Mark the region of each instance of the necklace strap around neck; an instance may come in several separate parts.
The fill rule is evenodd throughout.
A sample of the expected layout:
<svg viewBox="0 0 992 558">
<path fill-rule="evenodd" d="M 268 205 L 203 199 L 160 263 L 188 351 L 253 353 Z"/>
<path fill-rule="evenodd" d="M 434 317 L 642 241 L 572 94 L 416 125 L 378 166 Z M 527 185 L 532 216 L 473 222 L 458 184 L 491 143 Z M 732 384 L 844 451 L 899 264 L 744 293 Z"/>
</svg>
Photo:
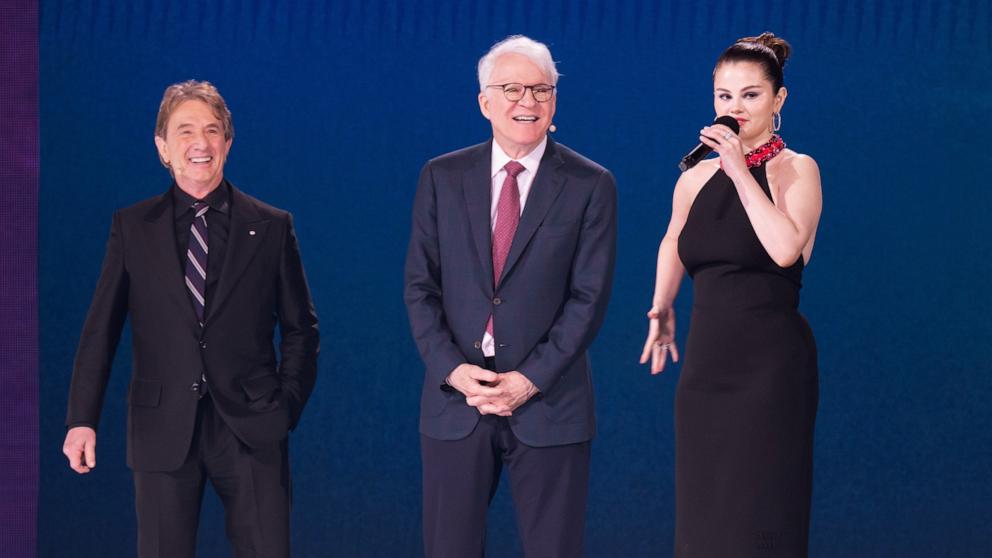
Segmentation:
<svg viewBox="0 0 992 558">
<path fill-rule="evenodd" d="M 773 158 L 786 148 L 786 144 L 779 135 L 775 134 L 767 142 L 759 146 L 746 154 L 745 157 L 748 169 L 760 166 Z"/>
</svg>

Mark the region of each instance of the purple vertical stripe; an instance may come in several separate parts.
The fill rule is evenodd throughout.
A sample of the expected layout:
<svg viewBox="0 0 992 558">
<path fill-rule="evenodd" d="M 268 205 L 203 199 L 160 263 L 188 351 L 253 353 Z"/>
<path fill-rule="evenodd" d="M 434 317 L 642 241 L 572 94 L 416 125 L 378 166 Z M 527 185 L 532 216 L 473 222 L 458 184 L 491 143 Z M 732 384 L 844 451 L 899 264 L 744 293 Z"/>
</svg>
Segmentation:
<svg viewBox="0 0 992 558">
<path fill-rule="evenodd" d="M 39 442 L 37 261 L 39 164 L 38 13 L 36 0 L 4 0 L 0 5 L 0 74 L 3 78 L 0 88 L 0 226 L 3 232 L 0 236 L 0 395 L 0 553 L 4 556 L 31 557 L 36 555 L 36 526 Z"/>
</svg>

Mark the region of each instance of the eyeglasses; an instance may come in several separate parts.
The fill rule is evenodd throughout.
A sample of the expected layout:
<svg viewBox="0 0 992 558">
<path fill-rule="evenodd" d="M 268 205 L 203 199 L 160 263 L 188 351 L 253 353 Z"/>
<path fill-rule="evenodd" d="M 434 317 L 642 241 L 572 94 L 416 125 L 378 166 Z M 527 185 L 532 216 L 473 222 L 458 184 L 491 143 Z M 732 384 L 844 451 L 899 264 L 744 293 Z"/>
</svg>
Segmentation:
<svg viewBox="0 0 992 558">
<path fill-rule="evenodd" d="M 555 89 L 554 85 L 545 84 L 525 85 L 518 83 L 508 83 L 504 84 L 494 84 L 485 86 L 488 88 L 496 87 L 502 89 L 505 97 L 508 101 L 515 102 L 521 100 L 524 96 L 527 89 L 531 90 L 534 100 L 540 103 L 549 101 L 552 97 Z"/>
</svg>

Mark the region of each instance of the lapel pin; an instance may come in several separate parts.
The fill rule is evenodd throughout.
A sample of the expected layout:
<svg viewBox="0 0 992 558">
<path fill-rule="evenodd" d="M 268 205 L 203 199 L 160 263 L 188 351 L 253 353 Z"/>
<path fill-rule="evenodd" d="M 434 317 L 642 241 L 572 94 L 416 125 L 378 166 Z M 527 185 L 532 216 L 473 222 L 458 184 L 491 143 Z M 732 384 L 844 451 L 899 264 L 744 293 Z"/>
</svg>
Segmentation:
<svg viewBox="0 0 992 558">
<path fill-rule="evenodd" d="M 254 230 L 250 230 L 249 233 L 249 235 L 254 236 L 256 233 L 256 231 Z"/>
</svg>

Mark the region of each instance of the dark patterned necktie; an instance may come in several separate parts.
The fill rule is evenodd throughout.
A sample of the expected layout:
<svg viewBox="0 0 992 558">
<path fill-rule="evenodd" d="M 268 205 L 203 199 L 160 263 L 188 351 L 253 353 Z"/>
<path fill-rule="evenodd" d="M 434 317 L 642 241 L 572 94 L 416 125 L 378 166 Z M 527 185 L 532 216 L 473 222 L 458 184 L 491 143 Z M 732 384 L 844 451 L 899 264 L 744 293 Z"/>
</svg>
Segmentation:
<svg viewBox="0 0 992 558">
<path fill-rule="evenodd" d="M 195 216 L 191 225 L 188 246 L 186 255 L 185 282 L 191 294 L 198 321 L 202 327 L 204 319 L 206 274 L 208 257 L 208 236 L 207 223 L 205 215 L 210 208 L 206 203 L 199 201 L 194 203 L 192 207 L 195 212 Z"/>
<path fill-rule="evenodd" d="M 520 218 L 520 194 L 516 176 L 525 170 L 524 166 L 516 161 L 510 161 L 504 167 L 507 173 L 497 204 L 497 218 L 492 237 L 492 255 L 494 278 L 494 285 L 498 286 Z M 493 336 L 493 318 L 491 314 L 485 330 Z"/>
</svg>

